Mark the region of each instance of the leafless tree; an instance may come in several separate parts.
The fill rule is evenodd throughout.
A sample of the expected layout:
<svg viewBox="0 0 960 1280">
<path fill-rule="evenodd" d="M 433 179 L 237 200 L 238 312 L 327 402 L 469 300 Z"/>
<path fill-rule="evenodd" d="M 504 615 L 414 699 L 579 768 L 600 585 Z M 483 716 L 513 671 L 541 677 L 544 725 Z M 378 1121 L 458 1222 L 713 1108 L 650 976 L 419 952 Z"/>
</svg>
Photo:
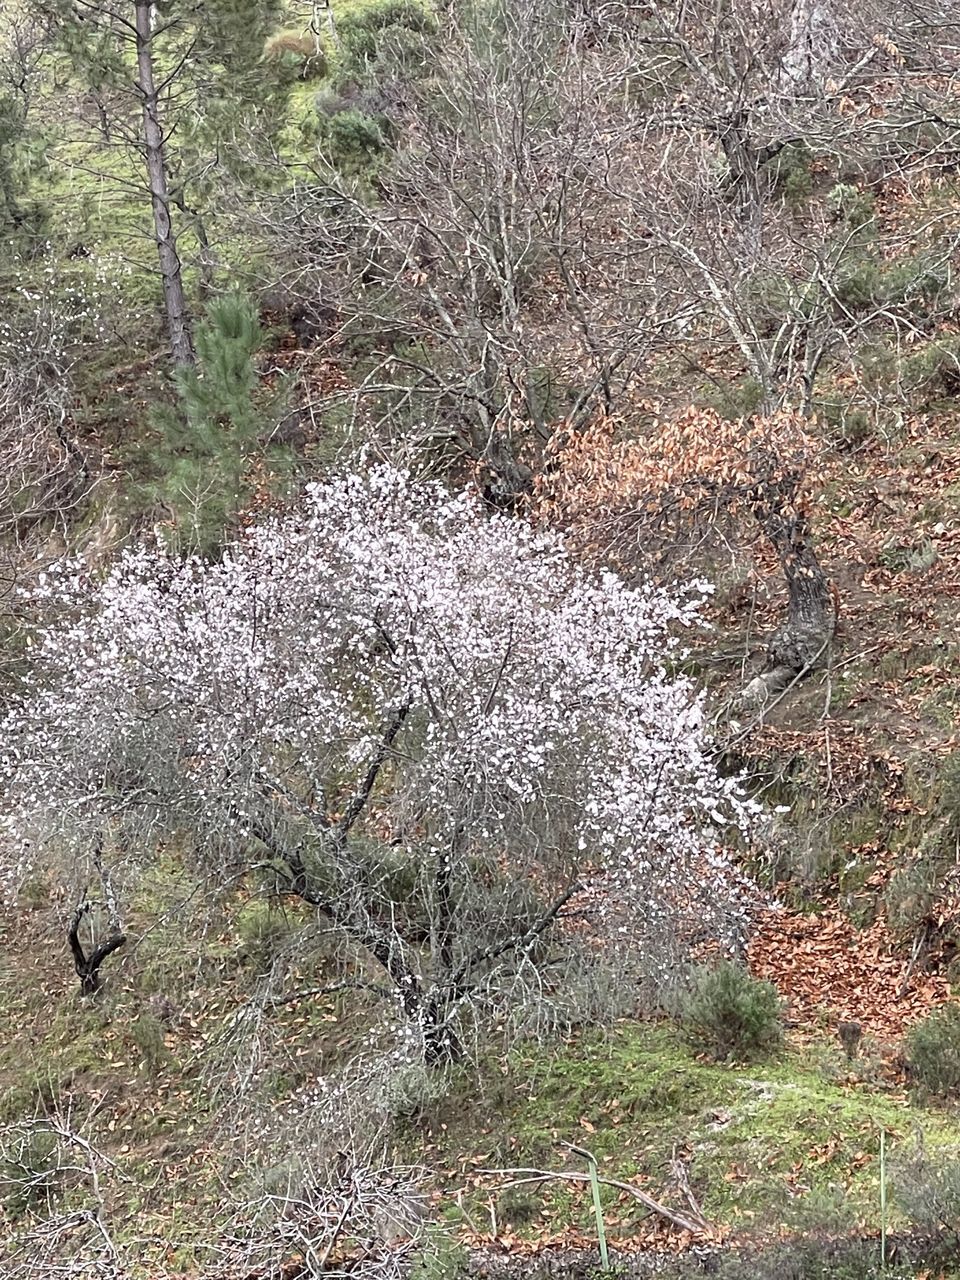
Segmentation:
<svg viewBox="0 0 960 1280">
<path fill-rule="evenodd" d="M 98 301 L 80 285 L 41 274 L 23 272 L 0 324 L 0 536 L 9 544 L 23 543 L 33 531 L 69 520 L 93 480 L 92 469 L 70 417 L 73 409 L 73 369 L 86 341 L 95 336 L 101 323 Z"/>
<path fill-rule="evenodd" d="M 167 335 L 174 364 L 191 365 L 194 359 L 187 302 L 176 232 L 171 217 L 170 167 L 167 152 L 172 121 L 166 118 L 164 105 L 169 103 L 171 82 L 177 80 L 178 68 L 174 61 L 172 75 L 162 69 L 171 50 L 164 48 L 164 37 L 182 26 L 179 16 L 162 18 L 156 6 L 143 0 L 34 0 L 30 11 L 46 24 L 50 42 L 62 41 L 89 86 L 87 97 L 95 106 L 99 144 L 134 150 L 141 158 L 152 215 L 153 234 L 162 288 Z M 107 105 L 117 108 L 112 117 Z"/>
<path fill-rule="evenodd" d="M 524 0 L 519 6 L 499 3 L 481 11 L 447 12 L 429 55 L 429 72 L 330 106 L 387 113 L 393 137 L 370 192 L 364 181 L 343 177 L 331 155 L 321 153 L 274 201 L 257 200 L 248 211 L 255 229 L 269 232 L 278 276 L 309 305 L 323 304 L 339 318 L 338 339 L 369 352 L 356 395 L 365 424 L 405 441 L 456 447 L 477 465 L 492 497 L 508 502 L 527 491 L 540 448 L 557 421 L 582 422 L 599 406 L 608 410 L 632 388 L 658 324 L 650 279 L 636 269 L 636 242 L 643 232 L 643 218 L 635 203 L 612 194 L 633 162 L 624 142 L 626 119 L 614 107 L 625 73 L 626 51 L 616 65 L 592 46 L 590 22 L 569 18 L 553 0 Z"/>
<path fill-rule="evenodd" d="M 667 376 L 729 383 L 746 374 L 754 385 L 747 408 L 768 414 L 787 406 L 811 415 L 836 368 L 854 369 L 861 347 L 879 331 L 900 350 L 929 334 L 955 307 L 951 265 L 960 230 L 952 208 L 919 202 L 909 224 L 885 215 L 884 186 L 955 162 L 960 135 L 947 89 L 960 64 L 955 18 L 945 2 L 855 5 L 851 0 L 749 0 L 565 7 L 552 0 L 526 0 L 522 6 L 444 15 L 427 70 L 321 102 L 321 113 L 351 107 L 390 124 L 375 176 L 347 180 L 328 151 L 300 169 L 272 201 L 254 197 L 245 207 L 246 227 L 272 242 L 275 277 L 324 317 L 360 375 L 348 399 L 363 428 L 386 432 L 393 443 L 455 447 L 482 470 L 490 496 L 506 500 L 528 490 L 545 438 L 558 429 L 579 429 L 595 411 L 633 417 L 640 389 Z M 896 258 L 905 267 L 896 281 L 885 272 Z"/>
<path fill-rule="evenodd" d="M 103 854 L 103 842 L 101 837 L 97 842 L 92 861 L 104 894 L 103 908 L 109 923 L 109 929 L 104 939 L 96 933 L 85 949 L 80 936 L 81 926 L 85 919 L 90 919 L 99 904 L 87 899 L 78 906 L 72 918 L 68 932 L 68 940 L 83 995 L 96 995 L 101 988 L 101 968 L 106 959 L 124 945 L 127 940 L 120 921 L 116 894 L 109 869 L 105 864 Z"/>
<path fill-rule="evenodd" d="M 846 357 L 866 335 L 884 328 L 900 341 L 930 331 L 934 315 L 949 315 L 955 303 L 948 270 L 960 233 L 956 216 L 947 210 L 919 208 L 913 224 L 901 227 L 872 208 L 870 190 L 930 163 L 930 148 L 916 146 L 921 127 L 938 125 L 937 153 L 955 154 L 960 132 L 941 110 L 947 85 L 960 69 L 956 24 L 947 6 L 860 6 L 841 0 L 784 0 L 770 9 L 745 0 L 719 7 L 704 0 L 661 5 L 642 23 L 624 20 L 623 39 L 638 49 L 631 110 L 638 147 L 631 197 L 648 216 L 648 247 L 676 307 L 695 298 L 673 348 L 690 363 L 715 361 L 722 353 L 754 379 L 758 389 L 757 409 L 769 413 L 786 404 L 813 411 L 817 381 L 830 356 Z M 866 260 L 880 265 L 910 251 L 917 260 L 917 281 L 900 289 L 878 287 L 857 295 L 851 279 Z M 792 205 L 783 192 L 786 161 L 814 168 L 821 198 Z M 843 173 L 859 169 L 868 179 L 865 193 Z M 859 194 L 863 200 L 855 215 L 849 204 Z"/>
</svg>

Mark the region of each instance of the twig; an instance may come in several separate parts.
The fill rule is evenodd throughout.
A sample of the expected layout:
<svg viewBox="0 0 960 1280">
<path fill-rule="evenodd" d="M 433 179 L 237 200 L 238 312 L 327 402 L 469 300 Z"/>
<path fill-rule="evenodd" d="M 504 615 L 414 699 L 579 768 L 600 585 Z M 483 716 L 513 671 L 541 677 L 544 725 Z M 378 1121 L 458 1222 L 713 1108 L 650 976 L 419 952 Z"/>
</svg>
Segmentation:
<svg viewBox="0 0 960 1280">
<path fill-rule="evenodd" d="M 370 991 L 384 999 L 393 999 L 395 995 L 393 991 L 374 983 L 357 980 L 346 980 L 332 984 L 299 990 L 287 994 L 266 997 L 262 1001 L 254 1000 L 248 1002 L 244 1007 L 255 1007 L 276 1008 L 300 1001 L 316 997 L 337 994 L 347 990 L 359 990 Z"/>
<path fill-rule="evenodd" d="M 880 1181 L 881 1250 L 881 1269 L 886 1269 L 888 1256 L 887 1239 L 888 1235 L 887 1218 L 886 1155 L 885 1129 L 881 1127 L 879 1138 Z"/>
<path fill-rule="evenodd" d="M 599 1183 L 630 1194 L 651 1212 L 663 1218 L 683 1231 L 697 1235 L 710 1231 L 710 1224 L 698 1213 L 696 1220 L 687 1217 L 657 1201 L 630 1183 L 606 1177 L 599 1177 Z M 483 1169 L 478 1171 L 483 1175 L 508 1178 L 504 1185 L 511 1186 L 554 1180 L 590 1183 L 590 1174 L 571 1171 L 552 1172 L 534 1169 L 517 1168 L 513 1169 Z"/>
<path fill-rule="evenodd" d="M 698 1220 L 705 1223 L 705 1218 L 689 1184 L 686 1165 L 682 1158 L 678 1156 L 677 1145 L 673 1145 L 670 1168 L 679 1189 L 688 1203 L 692 1212 Z"/>
<path fill-rule="evenodd" d="M 346 1197 L 340 1215 L 323 1252 L 319 1260 L 319 1269 L 322 1273 L 325 1268 L 330 1255 L 342 1232 L 352 1205 L 352 1198 Z"/>
<path fill-rule="evenodd" d="M 463 1202 L 463 1193 L 462 1189 L 458 1189 L 455 1198 L 457 1206 L 471 1230 L 478 1238 L 482 1236 L 482 1232 L 474 1221 Z"/>
<path fill-rule="evenodd" d="M 883 646 L 885 642 L 881 641 L 844 659 L 840 662 L 833 665 L 833 669 L 837 670 L 867 656 Z"/>
<path fill-rule="evenodd" d="M 922 948 L 927 938 L 929 930 L 927 923 L 923 923 L 917 931 L 915 935 L 911 956 L 906 968 L 902 979 L 897 990 L 895 998 L 899 1000 L 904 994 L 908 986 Z"/>
</svg>

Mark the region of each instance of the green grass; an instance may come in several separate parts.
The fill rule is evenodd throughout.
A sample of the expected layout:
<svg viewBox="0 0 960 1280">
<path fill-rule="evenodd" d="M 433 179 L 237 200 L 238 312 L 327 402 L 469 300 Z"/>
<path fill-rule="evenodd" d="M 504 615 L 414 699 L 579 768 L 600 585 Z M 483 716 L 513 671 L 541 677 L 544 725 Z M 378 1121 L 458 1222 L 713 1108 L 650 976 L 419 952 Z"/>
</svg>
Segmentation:
<svg viewBox="0 0 960 1280">
<path fill-rule="evenodd" d="M 391 1140 L 398 1158 L 428 1165 L 449 1226 L 461 1219 L 456 1192 L 473 1222 L 489 1226 L 491 1199 L 500 1229 L 533 1238 L 574 1231 L 597 1238 L 588 1184 L 550 1182 L 510 1189 L 480 1169 L 587 1170 L 564 1143 L 593 1151 L 602 1176 L 634 1180 L 645 1192 L 683 1211 L 684 1203 L 669 1169 L 675 1153 L 683 1157 L 693 1193 L 711 1223 L 755 1239 L 769 1239 L 784 1228 L 804 1233 L 874 1230 L 879 1226 L 878 1138 L 886 1130 L 891 1165 L 922 1136 L 929 1152 L 960 1145 L 960 1122 L 952 1111 L 916 1103 L 888 1089 L 850 1082 L 839 1048 L 825 1043 L 750 1065 L 720 1066 L 699 1061 L 669 1024 L 623 1023 L 607 1033 L 585 1030 L 558 1047 L 522 1046 L 501 1057 L 492 1048 L 480 1067 L 453 1071 L 447 1096 L 398 1121 Z M 237 901 L 180 907 L 192 884 L 172 853 L 142 880 L 129 923 L 132 937 L 161 917 L 164 922 L 117 958 L 102 1000 L 82 1002 L 60 942 L 41 929 L 42 912 L 20 913 L 15 971 L 0 997 L 0 1112 L 5 1122 L 34 1115 L 58 1099 L 129 1182 L 110 1179 L 108 1208 L 120 1240 L 151 1236 L 200 1250 L 222 1214 L 222 1187 L 241 1169 L 222 1129 L 230 1093 L 215 1095 L 213 1080 L 223 1032 L 254 983 L 257 965 L 246 952 L 261 939 L 262 907 Z M 334 999 L 284 1007 L 270 1020 L 276 1055 L 264 1083 L 266 1110 L 296 1102 L 291 1095 L 348 1055 L 365 1029 L 356 1001 Z M 646 1218 L 637 1202 L 604 1186 L 601 1199 L 610 1244 L 643 1230 Z M 151 1021 L 151 993 L 169 995 L 179 1015 L 171 1027 Z M 326 962 L 307 951 L 290 982 L 311 986 Z"/>
<path fill-rule="evenodd" d="M 685 1154 L 691 1186 L 709 1220 L 734 1229 L 772 1229 L 793 1218 L 798 1226 L 840 1215 L 851 1227 L 874 1228 L 879 1224 L 878 1145 L 880 1128 L 886 1129 L 891 1158 L 919 1132 L 930 1150 L 960 1142 L 960 1125 L 951 1114 L 910 1104 L 906 1098 L 868 1087 L 832 1083 L 807 1056 L 793 1051 L 768 1064 L 730 1067 L 702 1064 L 684 1046 L 671 1026 L 623 1025 L 610 1035 L 584 1034 L 560 1052 L 513 1053 L 499 1071 L 489 1070 L 478 1093 L 466 1078 L 426 1125 L 429 1144 L 438 1143 L 453 1180 L 473 1168 L 535 1167 L 553 1171 L 572 1167 L 564 1143 L 586 1147 L 599 1159 L 601 1176 L 638 1179 L 646 1191 L 682 1209 L 669 1169 L 675 1149 Z M 516 1228 L 533 1234 L 570 1225 L 589 1232 L 591 1211 L 586 1187 L 545 1183 L 532 1189 L 540 1204 L 533 1219 Z M 604 1189 L 610 1235 L 629 1234 L 639 1220 L 636 1205 Z M 497 1179 L 473 1194 L 474 1211 L 479 1213 Z"/>
</svg>

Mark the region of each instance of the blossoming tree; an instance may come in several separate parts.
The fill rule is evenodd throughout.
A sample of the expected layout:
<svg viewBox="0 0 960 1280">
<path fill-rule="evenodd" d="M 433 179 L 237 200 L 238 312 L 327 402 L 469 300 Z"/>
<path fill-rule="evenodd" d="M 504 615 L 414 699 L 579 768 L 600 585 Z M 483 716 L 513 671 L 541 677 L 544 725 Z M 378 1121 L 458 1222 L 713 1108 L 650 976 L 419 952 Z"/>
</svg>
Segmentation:
<svg viewBox="0 0 960 1280">
<path fill-rule="evenodd" d="M 387 467 L 313 486 L 297 514 L 257 526 L 215 564 L 142 549 L 126 554 L 99 584 L 65 573 L 52 591 L 71 600 L 70 619 L 39 634 L 30 679 L 4 725 L 8 821 L 27 860 L 89 859 L 106 849 L 143 862 L 164 842 L 217 884 L 258 867 L 273 892 L 301 899 L 337 939 L 354 979 L 390 998 L 420 1038 L 429 1062 L 457 1054 L 463 1010 L 563 980 L 563 948 L 630 956 L 641 970 L 674 959 L 693 921 L 702 932 L 735 897 L 735 877 L 719 846 L 723 829 L 749 821 L 751 805 L 712 767 L 700 700 L 690 682 L 665 670 L 681 628 L 695 619 L 697 600 L 584 573 L 556 539 L 508 517 L 487 514 L 472 493 L 453 495 Z M 399 867 L 406 888 L 389 890 Z"/>
</svg>

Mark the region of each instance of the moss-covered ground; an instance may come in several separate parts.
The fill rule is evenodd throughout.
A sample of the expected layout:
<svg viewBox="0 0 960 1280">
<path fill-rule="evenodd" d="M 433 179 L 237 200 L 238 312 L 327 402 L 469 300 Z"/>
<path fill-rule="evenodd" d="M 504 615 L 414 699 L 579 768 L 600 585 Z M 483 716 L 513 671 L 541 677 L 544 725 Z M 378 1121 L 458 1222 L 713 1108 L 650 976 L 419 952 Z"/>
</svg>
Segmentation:
<svg viewBox="0 0 960 1280">
<path fill-rule="evenodd" d="M 924 1101 L 894 1080 L 875 1079 L 828 1038 L 791 1044 L 772 1060 L 720 1065 L 701 1059 L 669 1022 L 623 1022 L 608 1030 L 582 1030 L 557 1046 L 521 1045 L 502 1055 L 491 1047 L 481 1064 L 452 1071 L 442 1098 L 398 1115 L 388 1141 L 395 1156 L 427 1167 L 440 1220 L 461 1237 L 525 1249 L 548 1243 L 588 1244 L 597 1235 L 587 1184 L 560 1179 L 517 1183 L 512 1170 L 583 1173 L 587 1165 L 571 1146 L 592 1152 L 602 1177 L 626 1181 L 683 1214 L 694 1200 L 718 1241 L 771 1240 L 793 1234 L 871 1235 L 881 1227 L 879 1136 L 885 1134 L 892 1231 L 910 1226 L 896 1202 L 898 1171 L 921 1143 L 928 1154 L 960 1159 L 960 1118 L 952 1104 Z M 154 1243 L 144 1257 L 175 1240 L 184 1270 L 198 1257 L 193 1248 L 223 1217 L 223 1186 L 238 1175 L 224 1124 L 234 1119 L 229 1080 L 217 1078 L 225 1034 L 292 924 L 238 900 L 206 934 L 169 920 L 116 963 L 108 990 L 95 1002 L 79 998 L 62 941 L 40 928 L 40 916 L 25 909 L 5 926 L 6 971 L 0 1008 L 0 1115 L 5 1124 L 60 1110 L 112 1162 L 115 1175 L 106 1179 L 109 1211 L 121 1239 L 129 1232 Z M 263 1079 L 268 1109 L 295 1106 L 295 1092 L 353 1049 L 352 1007 L 325 998 L 278 1009 L 271 1043 L 283 1046 Z M 601 1195 L 608 1238 L 644 1246 L 680 1240 L 627 1193 L 604 1185 Z M 150 913 L 173 904 L 182 888 L 172 877 L 151 885 Z M 308 987 L 323 963 L 301 965 L 300 977 Z M 172 1002 L 169 1017 L 157 997 Z"/>
<path fill-rule="evenodd" d="M 531 1183 L 500 1191 L 512 1169 L 533 1168 L 547 1172 L 582 1171 L 586 1164 L 568 1149 L 573 1145 L 592 1152 L 603 1177 L 634 1182 L 655 1198 L 683 1213 L 685 1203 L 671 1166 L 679 1160 L 701 1212 L 721 1234 L 826 1227 L 870 1232 L 880 1227 L 879 1142 L 883 1131 L 891 1170 L 922 1144 L 928 1153 L 960 1145 L 960 1120 L 951 1108 L 925 1106 L 903 1090 L 863 1083 L 837 1048 L 825 1043 L 789 1049 L 776 1060 L 742 1065 L 719 1065 L 699 1060 L 670 1024 L 622 1024 L 609 1033 L 583 1033 L 559 1051 L 519 1050 L 478 1080 L 465 1077 L 428 1122 L 422 1137 L 463 1193 L 468 1219 L 490 1222 L 488 1201 L 504 1200 L 497 1219 L 505 1231 L 523 1236 L 556 1236 L 571 1228 L 590 1233 L 593 1220 L 588 1188 L 584 1183 Z M 643 1234 L 645 1213 L 628 1195 L 606 1186 L 602 1192 L 609 1233 L 616 1238 Z M 505 1171 L 497 1175 L 479 1174 L 479 1169 Z"/>
</svg>

